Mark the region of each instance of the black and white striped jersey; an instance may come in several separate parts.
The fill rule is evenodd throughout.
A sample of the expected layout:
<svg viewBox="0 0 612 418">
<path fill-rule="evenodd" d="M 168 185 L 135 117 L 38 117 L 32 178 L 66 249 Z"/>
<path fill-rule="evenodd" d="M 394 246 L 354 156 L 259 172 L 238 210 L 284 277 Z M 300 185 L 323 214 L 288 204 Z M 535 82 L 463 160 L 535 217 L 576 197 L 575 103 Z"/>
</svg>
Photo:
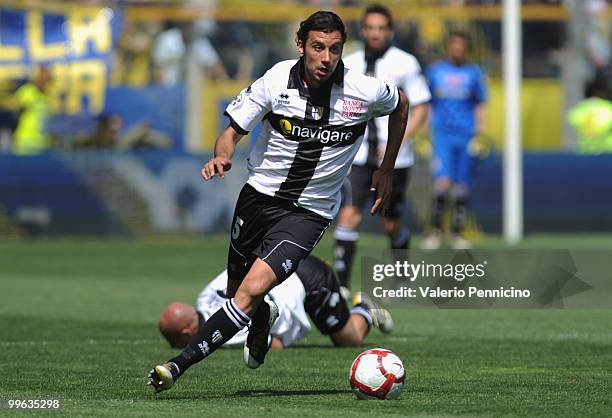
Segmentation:
<svg viewBox="0 0 612 418">
<path fill-rule="evenodd" d="M 362 140 L 369 119 L 392 113 L 399 103 L 399 91 L 393 82 L 380 80 L 346 68 L 341 60 L 328 85 L 311 92 L 305 85 L 302 60 L 289 60 L 278 63 L 242 92 L 227 106 L 226 113 L 231 119 L 232 126 L 239 132 L 245 134 L 263 120 L 263 128 L 250 153 L 248 166 L 249 174 L 248 183 L 261 193 L 292 201 L 295 205 L 309 210 L 329 219 L 334 217 L 340 206 L 340 190 Z"/>
<path fill-rule="evenodd" d="M 411 107 L 426 103 L 432 99 L 427 83 L 417 59 L 412 55 L 394 46 L 390 46 L 385 53 L 376 60 L 371 71 L 371 75 L 382 80 L 392 80 L 407 96 Z M 383 148 L 387 143 L 388 117 L 381 117 L 370 122 L 364 136 L 365 138 L 354 160 L 355 165 L 365 165 L 370 154 L 380 155 L 377 150 L 369 151 L 369 144 L 376 143 Z M 363 73 L 369 73 L 364 50 L 361 49 L 349 55 L 344 60 L 345 65 L 352 70 Z M 414 161 L 411 142 L 407 142 L 401 147 L 395 164 L 395 168 L 405 168 L 413 165 Z M 372 133 L 375 138 L 371 138 Z M 380 158 L 377 163 L 380 164 Z"/>
</svg>

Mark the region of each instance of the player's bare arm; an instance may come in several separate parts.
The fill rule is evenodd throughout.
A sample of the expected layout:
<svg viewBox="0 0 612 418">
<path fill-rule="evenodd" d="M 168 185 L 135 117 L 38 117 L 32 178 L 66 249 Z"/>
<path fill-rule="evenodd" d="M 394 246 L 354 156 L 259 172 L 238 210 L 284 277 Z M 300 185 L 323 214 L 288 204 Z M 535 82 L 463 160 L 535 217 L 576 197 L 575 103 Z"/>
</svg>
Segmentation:
<svg viewBox="0 0 612 418">
<path fill-rule="evenodd" d="M 426 126 L 428 118 L 429 112 L 429 103 L 423 103 L 418 105 L 414 106 L 410 110 L 410 119 L 408 120 L 403 140 L 404 143 L 410 140 L 418 130 L 422 127 Z"/>
<path fill-rule="evenodd" d="M 236 145 L 244 135 L 239 134 L 230 124 L 223 132 L 216 141 L 214 153 L 214 157 L 203 166 L 201 173 L 203 180 L 207 181 L 212 179 L 217 172 L 219 176 L 222 180 L 225 175 L 225 171 L 230 171 L 232 163 L 231 159 L 235 150 Z"/>
<path fill-rule="evenodd" d="M 398 105 L 394 111 L 389 115 L 388 134 L 388 140 L 383 160 L 379 169 L 374 172 L 371 187 L 371 191 L 376 191 L 377 196 L 374 204 L 371 209 L 371 214 L 374 215 L 380 210 L 384 213 L 387 207 L 392 188 L 393 173 L 395 161 L 404 136 L 407 122 L 409 107 L 409 103 L 408 99 L 404 93 L 400 92 L 400 97 Z"/>
</svg>

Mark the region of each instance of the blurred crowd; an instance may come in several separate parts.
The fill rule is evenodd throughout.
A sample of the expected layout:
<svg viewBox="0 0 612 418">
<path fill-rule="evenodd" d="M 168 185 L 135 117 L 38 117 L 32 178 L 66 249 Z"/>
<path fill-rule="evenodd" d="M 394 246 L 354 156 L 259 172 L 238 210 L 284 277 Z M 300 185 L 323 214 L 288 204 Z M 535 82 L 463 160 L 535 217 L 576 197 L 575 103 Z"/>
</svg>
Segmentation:
<svg viewBox="0 0 612 418">
<path fill-rule="evenodd" d="M 183 80 L 190 60 L 196 63 L 209 80 L 250 80 L 258 77 L 269 67 L 280 60 L 295 57 L 294 33 L 297 22 L 290 21 L 282 22 L 215 21 L 211 19 L 203 19 L 192 22 L 175 22 L 127 21 L 116 54 L 112 80 L 116 84 L 139 86 L 151 84 L 174 85 Z M 500 75 L 501 22 L 483 20 L 446 22 L 435 16 L 417 21 L 398 19 L 395 41 L 397 46 L 415 55 L 424 68 L 442 55 L 446 34 L 454 29 L 467 31 L 475 42 L 476 56 L 490 75 Z M 525 53 L 525 77 L 558 77 L 559 63 L 554 60 L 554 53 L 563 47 L 567 39 L 567 31 L 564 24 L 544 20 L 537 22 L 525 22 L 524 27 L 525 35 L 530 41 L 524 43 Z M 591 26 L 595 28 L 585 41 L 589 50 L 589 59 L 597 66 L 610 66 L 610 56 L 604 56 L 605 41 L 609 47 L 609 28 L 600 23 L 601 6 L 606 7 L 606 0 L 585 0 L 585 7 L 593 12 Z M 441 5 L 460 8 L 467 5 L 499 5 L 502 0 L 420 0 L 419 5 Z M 320 7 L 359 6 L 361 2 L 350 0 L 311 0 L 305 3 Z M 347 47 L 359 40 L 359 22 L 349 22 L 349 43 Z M 522 3 L 561 4 L 564 0 L 524 0 Z"/>
<path fill-rule="evenodd" d="M 279 22 L 217 21 L 210 19 L 191 21 L 152 21 L 126 19 L 113 56 L 109 81 L 110 86 L 142 87 L 154 85 L 170 87 L 184 83 L 189 68 L 195 68 L 204 79 L 220 81 L 231 80 L 247 81 L 257 78 L 269 67 L 280 60 L 295 57 L 294 31 L 298 23 L 290 20 Z M 436 16 L 420 17 L 419 22 L 398 18 L 394 44 L 416 56 L 424 69 L 442 55 L 446 35 L 450 30 L 459 29 L 468 32 L 472 40 L 472 55 L 490 77 L 501 76 L 501 22 L 481 20 L 445 22 Z M 43 122 L 50 112 L 45 91 L 51 79 L 48 71 L 40 69 L 21 86 L 4 87 L 4 94 L 10 93 L 10 100 L 0 100 L 0 151 L 22 153 L 48 148 L 53 143 L 45 130 L 49 125 Z M 571 41 L 567 24 L 544 21 L 523 23 L 524 44 L 523 75 L 530 78 L 559 78 L 563 61 L 561 52 Z M 139 149 L 146 148 L 170 148 L 173 142 L 164 133 L 155 131 L 147 121 L 126 128 L 119 114 L 98 115 L 89 132 L 76 135 L 69 148 Z M 612 26 L 609 16 L 610 0 L 576 0 L 584 12 L 584 32 L 579 36 L 590 78 L 606 86 L 612 78 Z M 501 0 L 423 0 L 419 3 L 462 7 L 466 5 L 499 5 Z M 322 7 L 355 6 L 362 2 L 346 0 L 310 0 L 310 4 Z M 359 39 L 359 22 L 348 22 L 349 42 L 346 46 L 346 54 Z M 524 0 L 523 3 L 560 4 L 571 0 Z M 28 135 L 38 139 L 22 139 Z"/>
</svg>

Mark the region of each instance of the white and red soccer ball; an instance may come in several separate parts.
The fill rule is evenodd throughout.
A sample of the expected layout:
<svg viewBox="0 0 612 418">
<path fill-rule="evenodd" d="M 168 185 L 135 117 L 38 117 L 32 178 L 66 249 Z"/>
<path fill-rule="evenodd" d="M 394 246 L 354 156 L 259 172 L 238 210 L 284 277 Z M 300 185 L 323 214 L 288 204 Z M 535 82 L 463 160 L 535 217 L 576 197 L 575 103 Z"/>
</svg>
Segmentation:
<svg viewBox="0 0 612 418">
<path fill-rule="evenodd" d="M 405 372 L 403 364 L 399 357 L 389 350 L 380 348 L 376 348 L 365 351 L 358 355 L 352 364 L 349 375 L 349 383 L 355 395 L 360 399 L 396 399 L 400 394 L 404 386 Z"/>
</svg>

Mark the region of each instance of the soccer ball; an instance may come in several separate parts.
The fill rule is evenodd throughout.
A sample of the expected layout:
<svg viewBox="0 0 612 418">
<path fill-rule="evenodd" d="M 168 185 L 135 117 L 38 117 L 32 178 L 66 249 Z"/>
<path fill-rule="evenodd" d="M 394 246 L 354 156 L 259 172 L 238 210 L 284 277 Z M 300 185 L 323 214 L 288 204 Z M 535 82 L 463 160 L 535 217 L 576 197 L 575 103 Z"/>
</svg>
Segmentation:
<svg viewBox="0 0 612 418">
<path fill-rule="evenodd" d="M 380 348 L 376 348 L 365 351 L 358 355 L 351 366 L 349 374 L 349 383 L 355 395 L 360 399 L 396 399 L 400 394 L 404 386 L 405 372 L 403 364 L 399 357 L 389 350 Z"/>
</svg>

